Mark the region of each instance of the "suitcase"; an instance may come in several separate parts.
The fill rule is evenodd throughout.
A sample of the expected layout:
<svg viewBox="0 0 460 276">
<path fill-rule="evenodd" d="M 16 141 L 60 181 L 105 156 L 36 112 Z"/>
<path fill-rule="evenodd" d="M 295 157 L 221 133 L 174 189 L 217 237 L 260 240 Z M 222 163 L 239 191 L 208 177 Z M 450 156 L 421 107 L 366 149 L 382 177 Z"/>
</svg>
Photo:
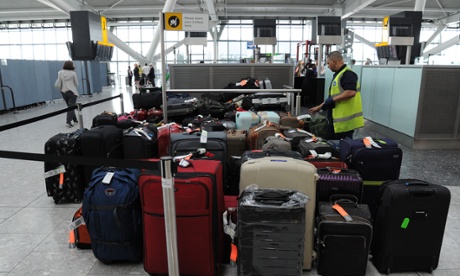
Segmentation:
<svg viewBox="0 0 460 276">
<path fill-rule="evenodd" d="M 82 207 L 81 207 L 76 210 L 72 219 L 72 223 L 71 224 L 73 229 L 71 231 L 73 232 L 74 240 L 75 247 L 79 249 L 91 249 L 91 241 L 89 233 L 86 225 L 83 218 Z"/>
<path fill-rule="evenodd" d="M 197 98 L 193 97 L 189 97 L 185 98 L 172 98 L 168 99 L 167 106 L 167 108 L 168 116 L 173 117 L 181 117 L 194 114 L 197 113 L 198 103 L 198 102 Z"/>
<path fill-rule="evenodd" d="M 185 168 L 179 166 L 174 177 L 177 237 L 178 257 L 179 270 L 182 275 L 217 275 L 221 258 L 224 234 L 222 217 L 224 210 L 224 198 L 222 190 L 222 166 L 220 162 L 213 160 L 190 160 L 191 165 Z M 166 244 L 161 175 L 157 172 L 147 172 L 139 176 L 139 184 L 142 206 L 144 229 L 144 268 L 147 273 L 168 275 L 168 262 Z"/>
<path fill-rule="evenodd" d="M 321 168 L 316 170 L 319 177 L 317 181 L 317 191 L 316 198 L 317 202 L 322 201 L 330 201 L 332 195 L 343 194 L 351 195 L 355 196 L 358 200 L 358 202 L 361 202 L 363 186 L 363 181 L 360 175 L 357 171 L 353 170 L 336 168 Z"/>
<path fill-rule="evenodd" d="M 241 111 L 243 112 L 238 111 L 236 114 L 236 118 L 235 120 L 237 129 L 249 130 L 252 127 L 256 125 L 260 122 L 260 117 L 256 114 L 250 111 Z"/>
<path fill-rule="evenodd" d="M 280 129 L 290 129 L 295 128 L 293 129 L 302 128 L 303 130 L 303 121 L 299 121 L 296 116 L 291 116 L 290 112 L 286 113 L 280 112 Z"/>
<path fill-rule="evenodd" d="M 136 109 L 147 109 L 155 108 L 160 109 L 163 103 L 162 100 L 162 92 L 160 91 L 154 91 L 156 92 L 146 93 L 133 93 L 132 97 L 133 103 L 133 108 Z"/>
<path fill-rule="evenodd" d="M 266 80 L 259 80 L 259 88 L 262 89 L 273 89 L 272 86 L 271 81 L 268 79 L 264 79 Z"/>
<path fill-rule="evenodd" d="M 333 150 L 332 146 L 325 140 L 324 140 L 320 138 L 314 138 L 310 137 L 310 138 L 301 139 L 299 142 L 298 146 L 298 150 L 301 154 L 302 156 L 307 158 L 310 156 L 314 156 L 316 155 L 311 152 L 313 151 L 317 153 L 315 154 L 323 154 L 330 153 L 330 156 L 332 156 Z"/>
<path fill-rule="evenodd" d="M 159 157 L 172 155 L 171 154 L 170 149 L 170 137 L 171 133 L 180 133 L 184 131 L 183 127 L 179 124 L 175 123 L 168 123 L 170 124 L 163 125 L 157 128 L 157 137 L 158 151 L 158 155 Z"/>
<path fill-rule="evenodd" d="M 384 183 L 381 187 L 377 212 L 374 222 L 374 236 L 371 250 L 373 263 L 380 273 L 409 272 L 418 272 L 425 271 L 431 273 L 438 265 L 450 201 L 450 191 L 446 187 L 414 179 L 401 179 Z"/>
<path fill-rule="evenodd" d="M 399 178 L 400 171 L 403 153 L 395 141 L 383 138 L 385 139 L 373 139 L 381 148 L 374 147 L 370 148 L 366 148 L 362 139 L 344 139 L 339 142 L 340 159 L 347 162 L 349 168 L 358 170 L 364 180 L 374 180 L 378 181 L 387 180 L 394 180 Z"/>
<path fill-rule="evenodd" d="M 84 132 L 81 136 L 81 140 L 82 156 L 91 157 L 116 158 L 123 158 L 123 145 L 122 141 L 123 135 L 123 131 L 115 126 L 109 125 L 103 125 Z M 85 183 L 89 183 L 93 170 L 97 167 L 91 166 L 84 166 L 85 176 Z"/>
<path fill-rule="evenodd" d="M 305 209 L 308 204 L 308 197 L 296 191 L 290 190 L 266 189 L 254 189 L 250 187 L 242 192 L 238 205 L 238 220 L 237 224 L 238 242 L 238 260 L 237 265 L 238 275 L 302 275 L 305 229 Z"/>
<path fill-rule="evenodd" d="M 304 129 L 314 134 L 315 136 L 320 137 L 324 139 L 331 139 L 333 135 L 332 130 L 332 128 L 328 119 L 326 116 L 320 113 L 316 113 L 314 114 L 307 114 L 301 115 L 297 117 L 298 119 L 303 121 L 304 123 Z"/>
<path fill-rule="evenodd" d="M 286 94 L 284 93 L 258 92 L 260 93 L 255 93 L 253 96 L 252 102 L 254 110 L 260 111 L 265 110 L 271 110 L 286 111 L 288 104 L 288 99 Z"/>
<path fill-rule="evenodd" d="M 125 159 L 145 159 L 159 156 L 158 155 L 157 134 L 157 128 L 152 124 L 148 124 L 142 126 L 130 129 L 123 137 L 123 154 Z"/>
<path fill-rule="evenodd" d="M 279 125 L 280 121 L 280 117 L 277 112 L 271 111 L 260 111 L 256 113 L 260 118 L 260 120 L 261 122 L 268 121 L 273 123 Z"/>
<path fill-rule="evenodd" d="M 224 164 L 226 160 L 227 152 L 226 140 L 227 136 L 226 132 L 207 132 L 207 139 L 205 143 L 202 142 L 201 132 L 195 132 L 189 133 L 183 132 L 185 133 L 171 133 L 171 152 L 172 156 L 181 156 L 196 152 L 198 148 L 205 148 L 207 153 L 208 153 L 212 156 L 207 155 L 207 158 L 211 159 L 218 160 Z"/>
<path fill-rule="evenodd" d="M 291 151 L 292 149 L 291 143 L 288 140 L 281 136 L 270 136 L 265 139 L 265 140 L 262 146 L 262 151 L 273 150 L 283 152 L 287 151 Z"/>
<path fill-rule="evenodd" d="M 262 146 L 265 141 L 266 137 L 273 136 L 280 131 L 277 125 L 273 123 L 269 122 L 264 122 L 262 123 L 251 128 L 248 133 L 248 145 L 249 149 L 254 150 L 262 149 Z"/>
<path fill-rule="evenodd" d="M 94 117 L 92 121 L 92 128 L 102 125 L 117 125 L 118 120 L 118 116 L 117 114 L 112 112 L 104 111 L 104 112 Z"/>
<path fill-rule="evenodd" d="M 339 201 L 334 203 L 324 202 L 319 202 L 317 225 L 317 240 L 316 244 L 317 250 L 317 270 L 319 275 L 332 276 L 342 275 L 365 276 L 372 236 L 372 227 L 370 219 L 370 212 L 366 205 L 345 201 Z M 331 207 L 335 204 L 340 205 L 347 213 L 351 217 L 352 221 L 348 221 Z"/>
<path fill-rule="evenodd" d="M 316 178 L 317 180 L 316 168 L 311 164 L 307 162 L 287 157 L 276 156 L 248 160 L 241 165 L 240 180 L 239 190 L 242 191 L 248 186 L 252 184 L 256 184 L 261 188 L 270 188 L 295 190 L 307 195 L 310 199 L 306 209 L 304 252 L 304 260 L 303 269 L 307 270 L 311 269 L 313 249 L 313 234 L 315 214 L 316 196 Z"/>
<path fill-rule="evenodd" d="M 308 158 L 305 158 L 304 160 L 314 165 L 317 169 L 321 168 L 325 168 L 329 167 L 333 168 L 346 169 L 348 168 L 347 164 L 339 159 L 334 157 L 333 157 L 330 159 Z"/>
<path fill-rule="evenodd" d="M 297 150 L 298 148 L 298 146 L 301 140 L 306 139 L 312 139 L 312 135 L 306 131 L 302 129 L 296 128 L 289 128 L 291 129 L 286 129 L 283 131 L 284 135 L 291 143 L 293 149 Z"/>
<path fill-rule="evenodd" d="M 46 190 L 49 197 L 53 197 L 55 204 L 67 202 L 77 203 L 81 202 L 86 183 L 84 179 L 84 170 L 83 166 L 74 164 L 66 164 L 45 162 L 44 167 L 45 174 L 60 167 L 61 165 L 64 166 L 65 172 L 63 176 L 63 182 L 60 186 L 61 178 L 60 173 L 48 173 L 45 179 Z M 79 156 L 82 154 L 81 145 L 81 136 L 85 129 L 81 129 L 71 133 L 63 133 L 57 134 L 49 139 L 45 144 L 44 149 L 45 154 L 72 156 Z"/>
<path fill-rule="evenodd" d="M 142 260 L 143 252 L 142 216 L 138 185 L 137 180 L 140 173 L 139 169 L 120 169 L 103 167 L 94 170 L 90 183 L 84 194 L 82 206 L 82 212 L 91 240 L 91 248 L 96 258 L 105 263 L 110 263 L 116 261 L 127 261 L 136 262 Z"/>
</svg>

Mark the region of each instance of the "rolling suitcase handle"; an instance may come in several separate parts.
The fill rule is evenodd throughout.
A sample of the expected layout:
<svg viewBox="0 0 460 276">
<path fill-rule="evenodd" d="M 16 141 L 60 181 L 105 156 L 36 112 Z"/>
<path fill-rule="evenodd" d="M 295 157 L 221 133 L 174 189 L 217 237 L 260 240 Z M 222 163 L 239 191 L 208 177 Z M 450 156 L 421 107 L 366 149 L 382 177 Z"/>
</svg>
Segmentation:
<svg viewBox="0 0 460 276">
<path fill-rule="evenodd" d="M 286 192 L 277 191 L 273 190 L 267 190 L 269 191 L 265 191 L 262 193 L 254 195 L 254 200 L 265 204 L 281 205 L 289 200 L 293 193 L 292 191 Z"/>
<path fill-rule="evenodd" d="M 330 202 L 337 203 L 343 203 L 341 202 L 348 203 L 352 203 L 356 205 L 356 207 L 359 201 L 357 197 L 353 195 L 349 194 L 334 194 L 330 196 Z"/>
</svg>

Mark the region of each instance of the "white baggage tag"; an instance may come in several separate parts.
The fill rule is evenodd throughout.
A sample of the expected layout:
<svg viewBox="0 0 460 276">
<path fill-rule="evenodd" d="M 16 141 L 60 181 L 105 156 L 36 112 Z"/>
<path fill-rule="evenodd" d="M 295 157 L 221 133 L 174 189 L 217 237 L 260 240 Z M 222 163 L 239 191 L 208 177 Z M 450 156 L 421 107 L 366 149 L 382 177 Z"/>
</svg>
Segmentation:
<svg viewBox="0 0 460 276">
<path fill-rule="evenodd" d="M 318 156 L 317 152 L 314 150 L 309 150 L 312 156 L 315 158 Z"/>
<path fill-rule="evenodd" d="M 307 143 L 310 143 L 314 141 L 312 138 L 308 138 L 310 139 L 305 139 L 306 144 Z"/>
<path fill-rule="evenodd" d="M 200 139 L 200 143 L 205 144 L 207 143 L 208 132 L 204 130 L 202 130 Z"/>
<path fill-rule="evenodd" d="M 84 218 L 82 217 L 79 218 L 69 224 L 68 227 L 69 230 L 74 230 L 80 226 L 81 225 L 85 224 Z"/>
<path fill-rule="evenodd" d="M 172 188 L 173 183 L 173 179 L 169 179 L 163 178 L 161 179 L 162 187 L 165 188 Z"/>
<path fill-rule="evenodd" d="M 114 172 L 107 172 L 102 181 L 103 184 L 109 185 L 114 175 Z"/>
<path fill-rule="evenodd" d="M 44 178 L 48 178 L 53 176 L 58 175 L 62 173 L 65 173 L 66 172 L 65 167 L 64 165 L 60 165 L 60 166 L 53 170 L 48 171 L 44 173 Z"/>
</svg>

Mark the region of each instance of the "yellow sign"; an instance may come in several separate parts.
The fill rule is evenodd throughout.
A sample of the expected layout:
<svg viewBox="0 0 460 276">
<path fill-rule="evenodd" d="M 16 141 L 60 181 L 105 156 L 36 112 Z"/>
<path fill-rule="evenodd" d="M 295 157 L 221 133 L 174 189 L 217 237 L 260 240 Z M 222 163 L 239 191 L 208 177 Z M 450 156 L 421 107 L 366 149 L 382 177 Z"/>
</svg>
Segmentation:
<svg viewBox="0 0 460 276">
<path fill-rule="evenodd" d="M 182 24 L 183 22 L 182 17 L 182 13 L 173 13 L 168 12 L 164 13 L 164 28 L 165 30 L 176 31 L 181 31 L 182 29 Z"/>
<path fill-rule="evenodd" d="M 114 44 L 113 44 L 108 41 L 107 26 L 107 21 L 105 17 L 101 16 L 101 25 L 102 37 L 102 41 L 98 41 L 98 44 L 109 46 L 114 46 Z"/>
<path fill-rule="evenodd" d="M 388 42 L 389 32 L 389 16 L 387 16 L 383 18 L 382 25 L 382 42 Z"/>
</svg>

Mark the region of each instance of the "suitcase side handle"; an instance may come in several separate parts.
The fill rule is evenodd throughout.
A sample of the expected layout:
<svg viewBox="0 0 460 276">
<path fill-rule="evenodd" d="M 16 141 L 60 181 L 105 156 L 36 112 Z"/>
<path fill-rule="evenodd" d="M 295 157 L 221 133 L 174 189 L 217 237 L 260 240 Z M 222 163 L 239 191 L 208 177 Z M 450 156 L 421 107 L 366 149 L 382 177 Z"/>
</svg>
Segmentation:
<svg viewBox="0 0 460 276">
<path fill-rule="evenodd" d="M 408 180 L 404 183 L 406 186 L 429 186 L 429 183 L 425 181 L 412 179 L 410 179 Z"/>
<path fill-rule="evenodd" d="M 358 202 L 359 201 L 357 197 L 351 194 L 334 194 L 330 196 L 330 202 L 339 203 L 352 203 L 357 206 Z"/>
<path fill-rule="evenodd" d="M 424 188 L 422 189 L 409 189 L 409 193 L 412 197 L 421 198 L 426 198 L 433 197 L 435 194 L 436 196 L 436 190 L 431 188 Z"/>
<path fill-rule="evenodd" d="M 253 199 L 258 202 L 276 205 L 280 205 L 288 201 L 292 195 L 294 193 L 290 191 L 289 192 L 285 192 L 274 190 L 268 190 L 261 193 L 258 193 L 254 195 Z"/>
</svg>

